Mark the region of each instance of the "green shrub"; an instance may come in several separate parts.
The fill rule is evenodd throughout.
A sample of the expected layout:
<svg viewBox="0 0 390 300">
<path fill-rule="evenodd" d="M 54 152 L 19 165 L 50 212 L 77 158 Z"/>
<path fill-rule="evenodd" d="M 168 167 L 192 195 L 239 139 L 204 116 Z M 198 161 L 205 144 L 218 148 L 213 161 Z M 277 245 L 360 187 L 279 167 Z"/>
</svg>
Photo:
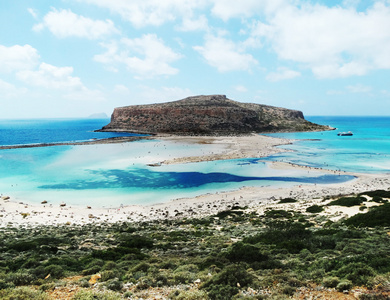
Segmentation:
<svg viewBox="0 0 390 300">
<path fill-rule="evenodd" d="M 35 281 L 36 277 L 31 274 L 27 272 L 22 271 L 18 271 L 18 272 L 8 274 L 7 279 L 6 281 L 15 285 L 16 286 L 27 285 L 31 284 Z"/>
<path fill-rule="evenodd" d="M 111 270 L 108 270 L 104 271 L 100 273 L 101 275 L 101 280 L 102 282 L 106 281 L 110 279 L 115 279 L 113 278 L 117 277 L 117 272 L 115 272 Z"/>
<path fill-rule="evenodd" d="M 250 244 L 246 244 L 242 242 L 238 242 L 232 245 L 232 246 L 227 253 L 226 256 L 228 259 L 234 262 L 244 261 L 249 263 L 259 261 L 265 261 L 269 258 L 268 257 L 267 255 L 263 254 L 259 248 L 255 246 Z"/>
<path fill-rule="evenodd" d="M 83 276 L 88 275 L 92 275 L 98 273 L 101 269 L 102 268 L 98 266 L 95 266 L 91 267 L 87 269 L 82 271 L 81 273 Z"/>
<path fill-rule="evenodd" d="M 1 279 L 0 280 L 0 290 L 10 288 L 14 288 L 14 284 L 12 283 L 6 282 L 5 280 Z"/>
<path fill-rule="evenodd" d="M 345 278 L 357 285 L 366 285 L 367 282 L 369 278 L 375 275 L 375 273 L 373 269 L 369 266 L 361 262 L 353 262 L 341 267 L 337 272 L 337 275 L 342 278 Z"/>
<path fill-rule="evenodd" d="M 350 207 L 354 206 L 359 205 L 365 201 L 367 200 L 363 197 L 357 196 L 359 197 L 343 197 L 333 201 L 332 200 L 329 204 L 328 202 L 328 206 L 332 206 L 334 205 L 341 206 Z"/>
<path fill-rule="evenodd" d="M 284 286 L 280 287 L 280 292 L 285 295 L 292 296 L 293 296 L 296 290 L 296 288 L 289 285 L 282 285 Z"/>
<path fill-rule="evenodd" d="M 191 283 L 195 280 L 197 279 L 195 273 L 193 273 L 186 271 L 182 271 L 178 272 L 175 272 L 173 275 L 173 279 L 176 284 L 178 284 L 183 283 L 181 284 Z"/>
<path fill-rule="evenodd" d="M 370 197 L 377 197 L 386 198 L 390 198 L 390 191 L 381 190 L 377 190 L 375 191 L 369 191 L 361 193 L 360 195 L 366 195 Z"/>
<path fill-rule="evenodd" d="M 116 291 L 120 291 L 123 287 L 123 283 L 116 278 L 115 279 L 111 279 L 106 282 L 105 286 L 110 290 Z"/>
<path fill-rule="evenodd" d="M 116 268 L 117 266 L 118 265 L 114 262 L 112 261 L 108 261 L 103 265 L 102 270 L 112 270 Z"/>
<path fill-rule="evenodd" d="M 360 294 L 358 297 L 359 300 L 389 300 L 389 298 L 388 296 L 381 293 L 377 293 L 373 292 L 375 293 L 365 294 Z"/>
<path fill-rule="evenodd" d="M 202 290 L 191 290 L 185 291 L 181 290 L 177 290 L 172 292 L 171 292 L 168 297 L 169 299 L 176 300 L 207 300 L 208 298 L 208 296 L 206 292 Z"/>
<path fill-rule="evenodd" d="M 286 221 L 274 221 L 267 223 L 268 227 L 265 232 L 260 233 L 254 236 L 248 237 L 243 240 L 244 243 L 253 244 L 262 243 L 274 245 L 279 249 L 285 249 L 291 253 L 298 253 L 302 250 L 310 247 L 310 241 L 312 237 L 311 231 L 307 230 L 304 224 L 296 222 Z"/>
<path fill-rule="evenodd" d="M 281 218 L 287 218 L 287 219 L 292 217 L 292 213 L 289 212 L 285 210 L 269 210 L 265 212 L 265 217 L 274 219 Z"/>
<path fill-rule="evenodd" d="M 349 218 L 345 220 L 345 224 L 354 226 L 359 227 L 367 227 L 386 226 L 390 226 L 390 203 L 386 203 L 375 207 L 371 207 L 367 213 L 362 214 L 360 213 Z"/>
<path fill-rule="evenodd" d="M 5 300 L 49 300 L 49 297 L 42 291 L 35 290 L 31 288 L 27 287 L 19 287 L 17 288 L 0 290 L 0 299 Z"/>
<path fill-rule="evenodd" d="M 49 275 L 49 273 L 52 278 L 60 279 L 59 278 L 63 277 L 64 272 L 63 268 L 59 265 L 50 265 L 46 267 L 44 269 L 47 275 Z"/>
<path fill-rule="evenodd" d="M 241 211 L 237 211 L 228 210 L 220 212 L 215 216 L 221 219 L 224 219 L 228 217 L 231 217 L 235 219 L 240 218 L 244 213 Z"/>
<path fill-rule="evenodd" d="M 55 284 L 54 282 L 49 282 L 51 283 L 45 283 L 39 286 L 39 290 L 44 291 L 50 290 L 54 289 L 56 285 Z"/>
<path fill-rule="evenodd" d="M 223 300 L 230 299 L 236 294 L 239 292 L 239 289 L 236 287 L 220 284 L 216 284 L 210 286 L 207 291 L 208 293 L 208 297 L 213 300 Z"/>
<path fill-rule="evenodd" d="M 79 291 L 73 296 L 72 300 L 115 300 L 122 299 L 121 294 L 110 291 L 96 292 L 98 291 L 84 290 L 84 289 Z"/>
<path fill-rule="evenodd" d="M 336 287 L 337 290 L 341 292 L 343 292 L 343 291 L 352 289 L 353 285 L 351 281 L 349 280 L 344 280 L 340 281 L 338 285 Z"/>
<path fill-rule="evenodd" d="M 278 203 L 278 204 L 291 203 L 295 203 L 298 201 L 292 198 L 283 198 L 285 199 L 281 199 Z"/>
<path fill-rule="evenodd" d="M 90 286 L 89 280 L 86 278 L 81 278 L 78 282 L 78 284 L 80 287 L 89 288 Z"/>
<path fill-rule="evenodd" d="M 336 288 L 339 283 L 340 283 L 340 279 L 337 277 L 327 277 L 323 279 L 323 283 L 322 283 L 324 287 L 329 288 Z"/>
<path fill-rule="evenodd" d="M 146 276 L 145 277 L 141 277 L 137 285 L 137 289 L 140 290 L 144 290 L 149 288 L 153 286 L 153 278 Z"/>
<path fill-rule="evenodd" d="M 140 271 L 147 272 L 150 267 L 150 264 L 149 264 L 145 262 L 141 262 L 138 264 L 134 267 L 133 267 L 131 271 L 134 272 Z"/>
<path fill-rule="evenodd" d="M 136 235 L 126 233 L 122 233 L 124 234 L 121 234 L 119 239 L 120 241 L 120 246 L 128 248 L 135 248 L 139 249 L 144 248 L 152 248 L 153 246 L 153 240 L 147 237 Z"/>
<path fill-rule="evenodd" d="M 311 206 L 306 208 L 306 212 L 311 213 L 319 213 L 323 211 L 325 209 L 321 206 L 317 205 L 313 205 Z"/>
<path fill-rule="evenodd" d="M 192 264 L 187 264 L 189 265 L 184 265 L 177 268 L 173 273 L 173 278 L 176 284 L 177 283 L 191 283 L 196 279 L 198 271 L 199 273 L 199 269 L 196 265 Z"/>
<path fill-rule="evenodd" d="M 252 283 L 254 278 L 251 274 L 240 265 L 230 265 L 224 269 L 219 273 L 215 275 L 209 280 L 202 285 L 201 288 L 207 290 L 208 294 L 211 299 L 229 299 L 239 291 L 237 286 L 245 287 Z"/>
</svg>

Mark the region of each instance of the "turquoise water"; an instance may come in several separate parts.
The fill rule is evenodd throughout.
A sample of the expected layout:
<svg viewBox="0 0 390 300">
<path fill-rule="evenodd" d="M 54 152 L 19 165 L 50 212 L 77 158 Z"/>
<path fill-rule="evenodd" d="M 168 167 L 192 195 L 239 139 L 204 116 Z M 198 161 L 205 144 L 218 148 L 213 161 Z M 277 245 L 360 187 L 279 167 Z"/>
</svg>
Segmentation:
<svg viewBox="0 0 390 300">
<path fill-rule="evenodd" d="M 283 146 L 282 148 L 294 150 L 294 152 L 287 152 L 270 157 L 269 159 L 278 161 L 282 160 L 297 164 L 336 170 L 340 169 L 344 171 L 370 173 L 390 173 L 390 117 L 308 117 L 307 119 L 313 122 L 338 128 L 334 131 L 299 133 L 294 133 L 272 134 L 272 136 L 294 139 L 299 139 L 293 145 Z M 352 131 L 354 136 L 337 136 L 338 132 Z"/>
<path fill-rule="evenodd" d="M 95 132 L 93 131 L 100 128 L 109 123 L 109 119 L 34 119 L 30 120 L 0 120 L 0 146 L 11 145 L 32 144 L 49 143 L 64 142 L 85 141 L 93 139 L 101 139 L 127 135 L 131 135 L 127 133 Z"/>
<path fill-rule="evenodd" d="M 271 160 L 289 161 L 300 164 L 352 171 L 389 172 L 389 124 L 390 118 L 335 118 L 311 117 L 311 121 L 338 127 L 336 131 L 277 135 L 289 138 L 306 139 L 285 147 L 294 148 L 295 152 L 284 153 L 260 160 L 256 158 L 152 167 L 147 165 L 178 156 L 196 156 L 220 150 L 219 145 L 186 145 L 155 140 L 118 144 L 44 147 L 6 150 L 0 150 L 0 193 L 11 196 L 15 201 L 33 202 L 37 203 L 46 200 L 50 203 L 58 203 L 65 201 L 69 204 L 89 205 L 110 207 L 129 204 L 151 204 L 184 197 L 193 197 L 202 194 L 238 189 L 244 186 L 267 186 L 284 187 L 304 183 L 322 184 L 343 182 L 354 178 L 350 176 L 336 176 L 304 170 L 277 170 L 268 168 L 266 161 Z M 29 144 L 33 143 L 83 140 L 104 137 L 100 134 L 92 131 L 106 124 L 108 120 L 79 120 L 50 120 L 49 122 L 17 121 L 14 133 L 11 121 L 0 121 L 0 140 L 4 144 Z M 354 137 L 338 137 L 336 132 L 350 130 L 354 132 Z M 45 135 L 45 127 L 53 128 L 53 121 L 58 131 Z M 31 126 L 29 134 L 19 134 L 23 126 Z"/>
</svg>

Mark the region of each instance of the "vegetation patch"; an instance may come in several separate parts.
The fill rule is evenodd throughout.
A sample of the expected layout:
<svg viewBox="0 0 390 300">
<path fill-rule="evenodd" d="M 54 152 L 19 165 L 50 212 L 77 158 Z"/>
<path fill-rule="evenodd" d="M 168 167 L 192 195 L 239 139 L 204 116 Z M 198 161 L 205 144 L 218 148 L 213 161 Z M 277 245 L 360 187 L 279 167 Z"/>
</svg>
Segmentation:
<svg viewBox="0 0 390 300">
<path fill-rule="evenodd" d="M 327 215 L 313 215 L 312 206 L 303 211 L 289 211 L 278 209 L 270 209 L 261 214 L 247 207 L 235 207 L 212 216 L 199 218 L 130 223 L 71 225 L 18 228 L 8 227 L 0 229 L 0 299 L 51 299 L 51 293 L 62 290 L 75 292 L 66 299 L 146 299 L 151 292 L 162 292 L 171 299 L 268 299 L 288 299 L 313 286 L 344 292 L 358 286 L 366 286 L 370 290 L 359 299 L 377 299 L 370 295 L 384 295 L 388 297 L 390 293 L 390 240 L 389 235 L 390 203 L 384 203 L 352 217 L 335 222 L 330 221 Z M 70 283 L 69 278 L 78 278 Z"/>
<path fill-rule="evenodd" d="M 278 203 L 279 204 L 292 203 L 296 203 L 297 201 L 296 199 L 290 198 L 283 198 L 285 199 L 281 199 Z"/>
<path fill-rule="evenodd" d="M 350 207 L 360 205 L 364 202 L 367 201 L 364 197 L 358 196 L 356 197 L 342 197 L 327 204 L 330 206 L 334 205 L 341 206 Z"/>
<path fill-rule="evenodd" d="M 324 209 L 322 206 L 317 205 L 313 205 L 311 206 L 307 208 L 306 207 L 306 212 L 313 213 L 319 213 L 325 210 Z"/>
<path fill-rule="evenodd" d="M 385 203 L 385 204 L 378 206 L 371 207 L 368 212 L 364 213 L 365 214 L 360 213 L 345 220 L 345 224 L 354 226 L 359 227 L 367 227 L 386 226 L 390 226 L 390 203 Z"/>
</svg>

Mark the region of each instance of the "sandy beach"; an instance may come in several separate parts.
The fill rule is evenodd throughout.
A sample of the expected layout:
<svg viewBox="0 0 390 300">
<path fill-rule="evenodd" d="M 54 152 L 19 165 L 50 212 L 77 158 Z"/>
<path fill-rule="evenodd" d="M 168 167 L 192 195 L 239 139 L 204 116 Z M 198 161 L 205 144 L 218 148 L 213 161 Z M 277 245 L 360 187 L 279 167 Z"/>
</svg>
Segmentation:
<svg viewBox="0 0 390 300">
<path fill-rule="evenodd" d="M 286 209 L 303 210 L 314 204 L 322 203 L 324 197 L 354 194 L 369 190 L 383 189 L 388 190 L 390 186 L 390 180 L 387 174 L 355 174 L 340 172 L 344 174 L 354 175 L 356 179 L 340 184 L 330 184 L 318 185 L 310 184 L 304 185 L 300 184 L 289 188 L 261 187 L 244 187 L 238 190 L 228 191 L 202 195 L 192 198 L 173 199 L 168 202 L 147 206 L 135 205 L 112 208 L 99 208 L 92 205 L 80 207 L 66 204 L 62 206 L 48 203 L 36 204 L 29 204 L 22 201 L 14 201 L 11 195 L 4 195 L 0 200 L 0 227 L 13 226 L 26 226 L 93 223 L 108 222 L 134 222 L 163 219 L 206 216 L 228 209 L 235 205 L 246 206 L 260 213 L 270 207 L 282 207 L 277 203 L 279 199 L 290 197 L 300 201 L 284 205 Z M 294 141 L 258 135 L 232 137 L 191 137 L 169 136 L 168 135 L 155 137 L 161 140 L 177 143 L 195 143 L 204 145 L 205 153 L 201 156 L 174 157 L 168 160 L 151 162 L 158 164 L 178 164 L 238 158 L 261 158 L 284 150 L 275 146 L 292 143 Z M 310 168 L 279 162 L 269 162 L 269 167 L 280 170 L 303 169 L 313 173 L 336 172 L 327 170 Z M 350 209 L 335 207 L 325 209 L 324 214 L 331 214 L 338 218 L 358 212 L 358 207 Z M 207 147 L 217 145 L 220 147 Z"/>
</svg>

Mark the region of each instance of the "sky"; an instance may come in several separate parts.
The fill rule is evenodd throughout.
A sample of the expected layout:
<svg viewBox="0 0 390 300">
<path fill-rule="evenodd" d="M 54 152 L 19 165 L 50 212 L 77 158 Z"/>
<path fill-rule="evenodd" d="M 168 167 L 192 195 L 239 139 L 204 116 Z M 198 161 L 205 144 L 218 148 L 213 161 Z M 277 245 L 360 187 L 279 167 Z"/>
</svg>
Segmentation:
<svg viewBox="0 0 390 300">
<path fill-rule="evenodd" d="M 300 110 L 306 115 L 390 115 L 390 0 L 239 0 L 1 0 L 0 5 L 0 119 L 47 118 L 78 118 L 104 112 L 109 116 L 115 107 L 177 100 L 196 95 L 223 94 L 234 101 L 258 103 Z"/>
</svg>

